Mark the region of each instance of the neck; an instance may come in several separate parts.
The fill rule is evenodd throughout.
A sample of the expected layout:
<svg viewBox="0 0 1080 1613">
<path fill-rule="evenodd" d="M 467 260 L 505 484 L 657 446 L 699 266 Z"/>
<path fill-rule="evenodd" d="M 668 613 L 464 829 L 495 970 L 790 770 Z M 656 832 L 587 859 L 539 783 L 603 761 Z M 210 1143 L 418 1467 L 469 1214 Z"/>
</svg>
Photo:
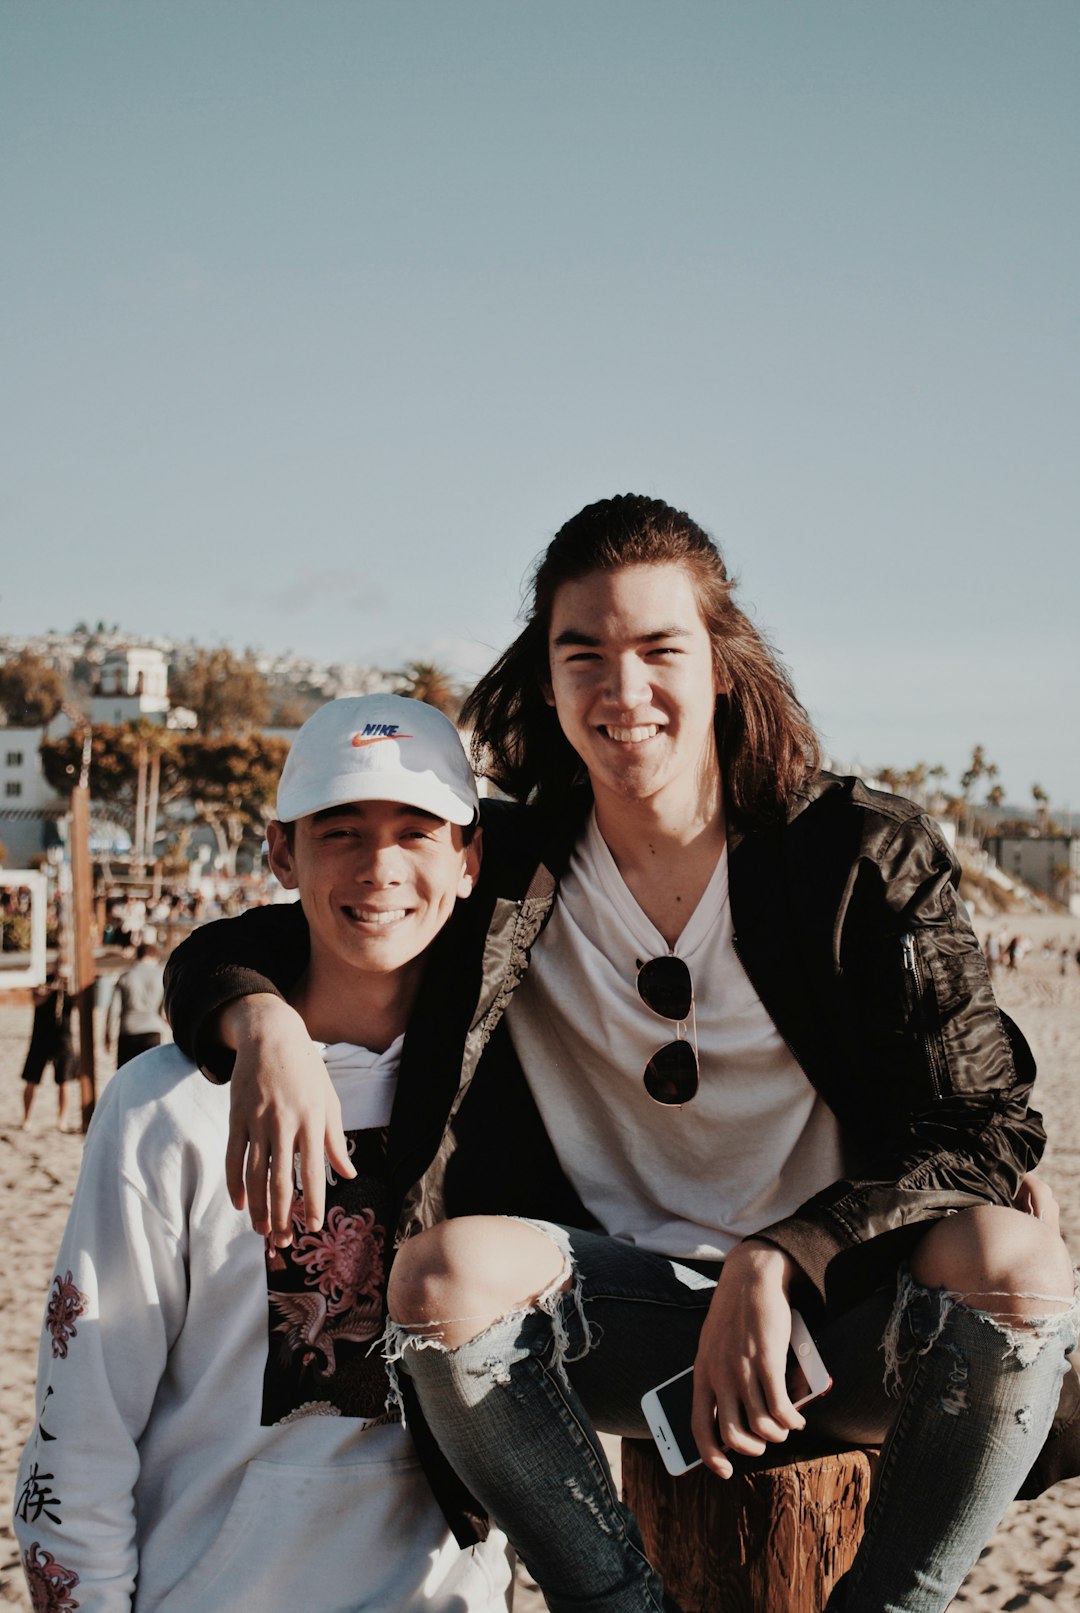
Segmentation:
<svg viewBox="0 0 1080 1613">
<path fill-rule="evenodd" d="M 665 801 L 662 795 L 646 800 L 628 800 L 596 795 L 597 824 L 625 883 L 639 905 L 670 946 L 674 947 L 709 883 L 725 846 L 726 830 L 719 774 L 714 774 L 715 792 L 701 795 L 694 804 Z"/>
<path fill-rule="evenodd" d="M 289 1001 L 303 1019 L 311 1038 L 326 1043 L 348 1042 L 378 1053 L 384 1051 L 405 1031 L 421 979 L 422 960 L 388 973 L 369 973 L 344 967 L 334 959 L 322 964 L 313 955 L 309 966 L 290 994 Z"/>
<path fill-rule="evenodd" d="M 644 861 L 652 861 L 660 852 L 677 863 L 687 854 L 704 846 L 712 847 L 715 859 L 723 849 L 726 834 L 721 781 L 717 772 L 707 786 L 689 798 L 673 799 L 662 792 L 645 799 L 629 799 L 606 792 L 596 792 L 595 804 L 598 827 L 620 870 Z"/>
</svg>

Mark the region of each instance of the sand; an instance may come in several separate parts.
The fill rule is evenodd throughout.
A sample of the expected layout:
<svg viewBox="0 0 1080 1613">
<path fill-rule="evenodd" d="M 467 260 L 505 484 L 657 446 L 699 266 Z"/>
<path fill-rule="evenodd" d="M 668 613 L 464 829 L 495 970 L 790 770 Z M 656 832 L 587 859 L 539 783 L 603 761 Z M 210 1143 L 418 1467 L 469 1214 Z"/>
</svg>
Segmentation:
<svg viewBox="0 0 1080 1613">
<path fill-rule="evenodd" d="M 0 1151 L 6 1252 L 0 1275 L 3 1400 L 0 1410 L 0 1490 L 4 1495 L 0 1542 L 0 1608 L 30 1609 L 8 1518 L 15 1467 L 33 1417 L 37 1343 L 42 1307 L 82 1150 L 81 1137 L 58 1135 L 54 1128 L 55 1088 L 46 1083 L 36 1102 L 33 1131 L 21 1133 L 21 1084 L 18 1078 L 30 1029 L 30 1006 L 0 996 Z M 1073 961 L 1062 977 L 1057 959 L 1044 959 L 1038 946 L 1050 934 L 1077 949 L 1080 926 L 1075 920 L 1025 919 L 1023 928 L 1037 944 L 1018 972 L 1000 971 L 996 982 L 1000 1003 L 1018 1020 L 1034 1047 L 1041 1071 L 1037 1094 L 1051 1137 L 1043 1170 L 1060 1202 L 1064 1234 L 1080 1257 L 1080 972 Z M 1061 1484 L 1035 1502 L 1013 1504 L 952 1606 L 975 1613 L 1080 1609 L 1080 1479 Z M 532 1613 L 544 1603 L 525 1586 L 516 1603 L 517 1613 Z"/>
</svg>

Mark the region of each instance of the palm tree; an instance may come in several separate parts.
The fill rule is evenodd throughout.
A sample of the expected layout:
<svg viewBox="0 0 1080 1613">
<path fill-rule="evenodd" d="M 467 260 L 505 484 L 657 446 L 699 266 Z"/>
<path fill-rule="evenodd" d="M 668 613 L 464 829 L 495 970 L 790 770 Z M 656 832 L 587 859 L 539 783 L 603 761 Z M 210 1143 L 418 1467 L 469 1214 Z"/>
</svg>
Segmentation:
<svg viewBox="0 0 1080 1613">
<path fill-rule="evenodd" d="M 924 800 L 928 773 L 927 765 L 920 760 L 901 774 L 901 782 L 904 792 L 916 801 L 922 804 Z"/>
<path fill-rule="evenodd" d="M 421 700 L 433 706 L 452 718 L 456 718 L 462 702 L 462 694 L 448 671 L 434 663 L 411 661 L 398 673 L 393 674 L 398 680 L 393 693 Z"/>
</svg>

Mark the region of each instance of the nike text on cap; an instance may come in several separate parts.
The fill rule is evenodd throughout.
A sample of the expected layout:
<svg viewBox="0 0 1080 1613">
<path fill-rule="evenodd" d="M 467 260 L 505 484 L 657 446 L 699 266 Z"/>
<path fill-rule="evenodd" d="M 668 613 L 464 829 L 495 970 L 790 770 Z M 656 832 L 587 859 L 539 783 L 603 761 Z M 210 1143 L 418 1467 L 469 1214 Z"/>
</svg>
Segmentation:
<svg viewBox="0 0 1080 1613">
<path fill-rule="evenodd" d="M 380 694 L 337 698 L 320 707 L 299 730 L 282 771 L 277 796 L 277 818 L 286 823 L 335 806 L 361 801 L 384 800 L 412 806 L 462 826 L 476 822 L 479 812 L 476 782 L 457 731 L 447 717 L 424 702 L 396 695 Z"/>
</svg>

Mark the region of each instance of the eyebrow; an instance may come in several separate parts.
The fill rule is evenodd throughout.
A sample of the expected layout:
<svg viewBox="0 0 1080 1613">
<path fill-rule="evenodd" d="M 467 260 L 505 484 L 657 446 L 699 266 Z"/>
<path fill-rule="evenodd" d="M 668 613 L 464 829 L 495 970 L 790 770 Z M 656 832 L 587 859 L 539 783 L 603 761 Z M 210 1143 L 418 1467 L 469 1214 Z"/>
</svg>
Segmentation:
<svg viewBox="0 0 1080 1613">
<path fill-rule="evenodd" d="M 555 648 L 571 646 L 598 647 L 604 642 L 601 637 L 576 627 L 571 626 L 559 633 L 552 641 Z M 692 636 L 691 629 L 673 625 L 638 635 L 633 642 L 647 644 L 669 639 L 687 638 Z"/>
</svg>

